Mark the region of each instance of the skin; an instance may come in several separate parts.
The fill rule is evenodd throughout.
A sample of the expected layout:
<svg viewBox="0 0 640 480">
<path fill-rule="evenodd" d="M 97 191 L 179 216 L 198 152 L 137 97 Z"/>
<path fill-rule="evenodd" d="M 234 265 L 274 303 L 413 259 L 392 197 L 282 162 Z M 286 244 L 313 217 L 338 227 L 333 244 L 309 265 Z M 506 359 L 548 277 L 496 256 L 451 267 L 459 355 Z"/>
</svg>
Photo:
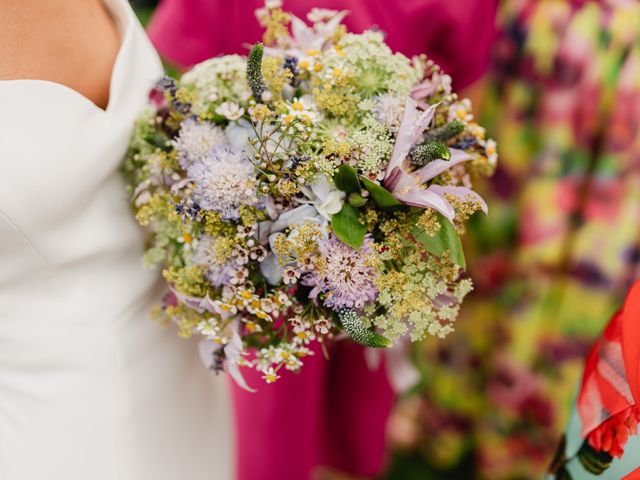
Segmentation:
<svg viewBox="0 0 640 480">
<path fill-rule="evenodd" d="M 101 109 L 108 105 L 111 74 L 120 45 L 120 35 L 112 18 L 102 0 L 0 0 L 0 80 L 19 80 L 23 79 L 46 80 L 67 86 L 93 102 Z"/>
</svg>

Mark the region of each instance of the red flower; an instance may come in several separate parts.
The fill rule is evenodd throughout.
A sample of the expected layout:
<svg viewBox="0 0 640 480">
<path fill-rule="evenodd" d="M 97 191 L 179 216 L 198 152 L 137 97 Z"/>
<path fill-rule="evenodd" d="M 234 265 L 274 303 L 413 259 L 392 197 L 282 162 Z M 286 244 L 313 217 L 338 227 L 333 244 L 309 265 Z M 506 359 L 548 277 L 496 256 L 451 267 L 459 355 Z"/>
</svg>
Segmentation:
<svg viewBox="0 0 640 480">
<path fill-rule="evenodd" d="M 638 409 L 635 405 L 608 419 L 594 430 L 590 432 L 587 438 L 588 442 L 595 450 L 606 452 L 615 457 L 621 458 L 624 452 L 624 448 L 630 436 L 637 434 L 638 425 L 640 418 Z"/>
</svg>

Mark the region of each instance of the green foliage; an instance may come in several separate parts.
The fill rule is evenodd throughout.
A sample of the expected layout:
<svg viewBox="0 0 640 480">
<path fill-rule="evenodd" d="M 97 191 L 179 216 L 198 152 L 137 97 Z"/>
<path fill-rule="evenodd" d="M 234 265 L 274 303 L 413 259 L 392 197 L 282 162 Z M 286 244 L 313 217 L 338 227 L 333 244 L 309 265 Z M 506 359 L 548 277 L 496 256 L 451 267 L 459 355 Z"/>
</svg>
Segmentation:
<svg viewBox="0 0 640 480">
<path fill-rule="evenodd" d="M 462 246 L 459 236 L 454 226 L 449 220 L 439 213 L 437 213 L 440 228 L 438 232 L 435 236 L 428 235 L 422 228 L 415 226 L 412 233 L 415 239 L 423 244 L 429 253 L 437 256 L 441 256 L 448 251 L 450 260 L 464 269 L 466 268 L 466 263 Z"/>
<path fill-rule="evenodd" d="M 393 210 L 402 206 L 402 203 L 398 200 L 387 190 L 383 187 L 361 176 L 361 180 L 365 188 L 369 193 L 374 201 L 384 210 Z"/>
<path fill-rule="evenodd" d="M 349 194 L 348 199 L 349 204 L 357 208 L 364 206 L 367 202 L 368 200 L 359 193 L 357 192 L 351 192 L 353 193 Z"/>
<path fill-rule="evenodd" d="M 367 229 L 365 225 L 360 222 L 360 213 L 358 209 L 348 203 L 344 203 L 341 211 L 332 216 L 331 225 L 336 236 L 342 241 L 353 248 L 358 250 L 363 243 Z"/>
<path fill-rule="evenodd" d="M 341 164 L 334 177 L 334 182 L 336 187 L 348 194 L 361 191 L 360 184 L 356 170 L 352 167 L 346 164 Z"/>
</svg>

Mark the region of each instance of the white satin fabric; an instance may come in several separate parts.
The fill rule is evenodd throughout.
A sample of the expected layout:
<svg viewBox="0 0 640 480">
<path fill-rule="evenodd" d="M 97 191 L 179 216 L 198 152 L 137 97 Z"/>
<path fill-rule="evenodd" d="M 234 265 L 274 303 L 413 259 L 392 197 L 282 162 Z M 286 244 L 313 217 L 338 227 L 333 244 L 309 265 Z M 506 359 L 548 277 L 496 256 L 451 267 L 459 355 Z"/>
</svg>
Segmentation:
<svg viewBox="0 0 640 480">
<path fill-rule="evenodd" d="M 161 64 L 126 0 L 111 0 L 106 3 L 120 27 L 122 41 L 112 76 L 110 101 L 106 112 L 70 88 L 42 80 L 0 80 L 0 480 L 226 480 L 232 478 L 233 439 L 230 426 L 231 418 L 225 383 L 206 370 L 199 360 L 196 343 L 179 339 L 171 326 L 163 327 L 150 320 L 150 309 L 160 298 L 159 274 L 142 268 L 143 235 L 130 214 L 127 197 L 118 169 L 127 148 L 134 120 L 146 102 L 148 89 L 161 73 Z"/>
</svg>

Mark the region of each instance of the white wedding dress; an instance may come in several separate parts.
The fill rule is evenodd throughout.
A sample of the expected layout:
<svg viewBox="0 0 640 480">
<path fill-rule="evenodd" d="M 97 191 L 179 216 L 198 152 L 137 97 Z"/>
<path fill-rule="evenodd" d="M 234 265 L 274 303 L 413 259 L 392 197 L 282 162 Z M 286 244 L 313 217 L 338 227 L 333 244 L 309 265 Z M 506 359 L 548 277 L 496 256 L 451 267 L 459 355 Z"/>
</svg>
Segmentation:
<svg viewBox="0 0 640 480">
<path fill-rule="evenodd" d="M 161 75 L 161 64 L 126 0 L 105 0 L 121 30 L 121 47 L 113 70 L 109 106 L 103 111 L 82 95 L 60 84 L 37 80 L 0 80 L 0 480 L 226 480 L 233 477 L 233 443 L 229 402 L 223 378 L 216 379 L 199 361 L 196 342 L 179 339 L 173 326 L 163 327 L 150 320 L 150 308 L 162 298 L 159 274 L 142 268 L 143 235 L 130 214 L 127 196 L 118 170 L 129 141 L 134 120 L 144 106 L 152 83 Z"/>
</svg>

